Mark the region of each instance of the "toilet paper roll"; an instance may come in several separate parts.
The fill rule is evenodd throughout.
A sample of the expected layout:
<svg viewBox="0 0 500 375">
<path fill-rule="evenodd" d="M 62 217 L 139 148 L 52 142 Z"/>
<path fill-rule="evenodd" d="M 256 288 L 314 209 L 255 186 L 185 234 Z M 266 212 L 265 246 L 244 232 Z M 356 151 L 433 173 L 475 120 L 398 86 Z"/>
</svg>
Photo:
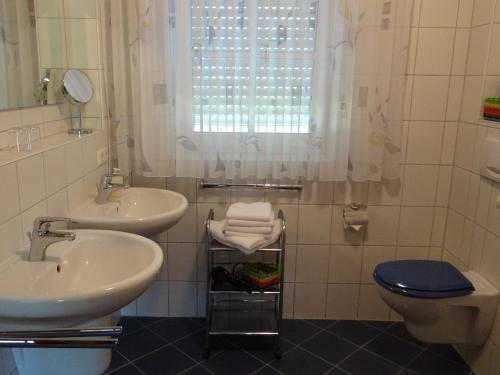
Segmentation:
<svg viewBox="0 0 500 375">
<path fill-rule="evenodd" d="M 344 216 L 344 221 L 346 225 L 364 224 L 368 223 L 368 213 L 366 212 L 359 212 L 355 214 L 351 213 L 347 214 L 347 212 Z"/>
</svg>

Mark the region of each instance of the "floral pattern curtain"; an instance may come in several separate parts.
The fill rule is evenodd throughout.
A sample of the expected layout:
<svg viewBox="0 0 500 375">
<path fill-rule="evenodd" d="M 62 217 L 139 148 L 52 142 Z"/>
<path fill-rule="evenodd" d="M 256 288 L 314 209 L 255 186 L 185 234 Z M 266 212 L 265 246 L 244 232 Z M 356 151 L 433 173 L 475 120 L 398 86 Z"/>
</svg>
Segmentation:
<svg viewBox="0 0 500 375">
<path fill-rule="evenodd" d="M 135 172 L 148 176 L 209 177 L 217 178 L 304 179 L 368 181 L 399 177 L 402 114 L 412 0 L 169 0 L 134 0 L 136 10 L 128 13 L 128 26 L 123 36 L 127 40 L 130 65 L 129 77 L 134 97 L 133 115 Z"/>
</svg>

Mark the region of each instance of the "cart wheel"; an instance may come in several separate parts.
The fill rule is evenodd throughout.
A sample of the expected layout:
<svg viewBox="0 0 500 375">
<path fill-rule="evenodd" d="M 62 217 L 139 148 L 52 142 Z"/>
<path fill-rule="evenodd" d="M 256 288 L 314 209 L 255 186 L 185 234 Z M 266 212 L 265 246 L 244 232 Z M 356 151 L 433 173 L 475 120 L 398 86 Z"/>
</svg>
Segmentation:
<svg viewBox="0 0 500 375">
<path fill-rule="evenodd" d="M 281 359 L 282 357 L 282 352 L 280 348 L 276 348 L 278 349 L 275 349 L 274 353 L 274 357 L 277 359 Z"/>
<path fill-rule="evenodd" d="M 210 356 L 210 349 L 208 348 L 204 348 L 202 352 L 202 356 L 204 359 L 208 359 Z"/>
</svg>

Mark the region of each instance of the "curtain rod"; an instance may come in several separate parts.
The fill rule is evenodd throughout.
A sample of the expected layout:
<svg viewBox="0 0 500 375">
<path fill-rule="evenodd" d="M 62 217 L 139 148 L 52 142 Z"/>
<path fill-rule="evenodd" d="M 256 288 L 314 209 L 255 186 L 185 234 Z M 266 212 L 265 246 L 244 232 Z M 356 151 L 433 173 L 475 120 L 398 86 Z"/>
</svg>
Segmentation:
<svg viewBox="0 0 500 375">
<path fill-rule="evenodd" d="M 200 182 L 200 187 L 205 189 L 212 188 L 248 188 L 267 189 L 286 190 L 290 190 L 303 191 L 303 183 L 299 181 L 297 184 L 282 184 L 260 183 L 230 183 L 206 182 L 203 178 Z"/>
</svg>

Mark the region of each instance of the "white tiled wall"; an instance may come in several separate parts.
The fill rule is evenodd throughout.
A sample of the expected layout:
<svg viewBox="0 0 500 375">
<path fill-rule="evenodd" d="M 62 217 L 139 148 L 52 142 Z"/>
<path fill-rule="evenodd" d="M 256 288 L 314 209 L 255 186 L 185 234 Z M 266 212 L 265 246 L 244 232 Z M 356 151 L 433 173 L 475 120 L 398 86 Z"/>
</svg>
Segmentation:
<svg viewBox="0 0 500 375">
<path fill-rule="evenodd" d="M 150 185 L 179 191 L 188 196 L 190 206 L 184 219 L 168 232 L 155 238 L 166 252 L 167 268 L 147 294 L 127 308 L 127 313 L 143 315 L 203 315 L 206 274 L 203 265 L 205 260 L 201 246 L 204 220 L 210 208 L 214 209 L 218 218 L 222 218 L 229 204 L 238 200 L 248 201 L 265 199 L 272 202 L 276 209 L 282 208 L 288 221 L 288 242 L 285 297 L 285 316 L 299 318 L 360 319 L 376 319 L 385 320 L 398 318 L 381 300 L 376 292 L 371 275 L 376 264 L 384 260 L 415 258 L 441 259 L 458 125 L 464 80 L 472 10 L 470 1 L 448 0 L 416 0 L 411 37 L 411 57 L 408 70 L 409 86 L 403 136 L 402 180 L 365 184 L 333 183 L 308 183 L 302 193 L 206 191 L 198 190 L 195 179 L 149 179 L 133 176 L 134 185 Z M 360 233 L 343 231 L 342 206 L 352 200 L 368 204 L 370 222 L 367 230 Z M 157 298 L 161 303 L 150 304 Z"/>
<path fill-rule="evenodd" d="M 500 211 L 496 204 L 496 199 L 500 194 L 500 185 L 479 176 L 479 157 L 483 140 L 488 136 L 500 137 L 500 123 L 481 121 L 481 104 L 485 96 L 500 96 L 500 43 L 497 35 L 500 30 L 500 0 L 474 0 L 473 5 L 473 14 L 471 22 L 468 26 L 469 41 L 470 47 L 466 56 L 464 93 L 458 127 L 455 156 L 449 202 L 448 216 L 443 257 L 464 270 L 469 269 L 476 270 L 496 287 L 500 289 L 500 226 Z M 475 373 L 481 375 L 495 375 L 499 373 L 500 347 L 500 313 L 488 342 L 483 347 L 459 347 L 460 352 L 473 368 Z"/>
<path fill-rule="evenodd" d="M 69 104 L 55 105 L 0 112 L 0 130 L 23 125 L 36 125 L 40 127 L 44 143 L 37 144 L 33 152 L 20 155 L 13 154 L 8 150 L 15 140 L 9 136 L 0 136 L 0 182 L 2 190 L 0 197 L 0 261 L 13 252 L 29 245 L 24 232 L 31 229 L 34 218 L 42 215 L 67 216 L 68 210 L 95 193 L 95 184 L 101 174 L 107 172 L 107 165 L 97 166 L 97 149 L 107 147 L 106 116 L 104 97 L 101 92 L 103 88 L 99 38 L 99 20 L 95 1 L 55 0 L 36 0 L 37 37 L 40 54 L 40 69 L 52 68 L 51 92 L 53 96 L 60 87 L 62 73 L 65 69 L 78 68 L 87 73 L 94 85 L 94 97 L 83 109 L 83 126 L 98 129 L 93 135 L 80 139 L 66 135 L 66 131 L 75 120 Z M 16 372 L 9 350 L 0 350 L 0 375 L 9 375 Z"/>
</svg>

